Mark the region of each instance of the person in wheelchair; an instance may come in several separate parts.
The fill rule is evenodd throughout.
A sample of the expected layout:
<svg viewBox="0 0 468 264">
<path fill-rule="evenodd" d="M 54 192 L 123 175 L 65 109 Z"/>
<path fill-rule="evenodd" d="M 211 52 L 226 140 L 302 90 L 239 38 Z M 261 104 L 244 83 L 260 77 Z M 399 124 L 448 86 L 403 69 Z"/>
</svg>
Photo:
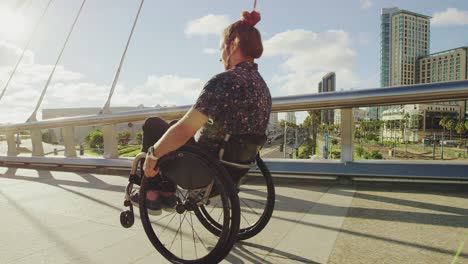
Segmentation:
<svg viewBox="0 0 468 264">
<path fill-rule="evenodd" d="M 147 193 L 147 210 L 153 214 L 160 214 L 162 209 L 173 210 L 176 203 L 175 192 L 175 186 L 161 175 L 158 168 L 158 159 L 168 153 L 177 149 L 186 144 L 191 144 L 203 149 L 216 157 L 228 134 L 234 139 L 240 136 L 244 137 L 260 138 L 265 135 L 271 111 L 271 96 L 267 85 L 258 71 L 258 66 L 253 60 L 260 58 L 263 52 L 263 47 L 260 33 L 255 27 L 256 23 L 260 21 L 260 13 L 254 12 L 243 12 L 240 20 L 228 26 L 223 32 L 221 42 L 221 58 L 225 71 L 214 76 L 205 85 L 194 105 L 181 119 L 170 125 L 161 119 L 156 117 L 147 119 L 143 127 L 143 151 L 148 153 L 143 167 L 145 176 L 153 179 L 155 188 Z M 226 168 L 236 183 L 249 169 L 242 169 L 226 166 Z M 138 205 L 138 192 L 134 192 L 131 197 L 132 204 Z"/>
</svg>

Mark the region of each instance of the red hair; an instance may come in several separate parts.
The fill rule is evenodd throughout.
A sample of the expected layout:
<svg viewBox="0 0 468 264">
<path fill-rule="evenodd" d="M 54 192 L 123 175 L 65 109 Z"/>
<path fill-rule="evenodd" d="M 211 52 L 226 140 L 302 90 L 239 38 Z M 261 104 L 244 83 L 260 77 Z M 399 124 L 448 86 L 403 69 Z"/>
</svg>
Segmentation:
<svg viewBox="0 0 468 264">
<path fill-rule="evenodd" d="M 255 11 L 250 12 L 244 11 L 241 15 L 241 19 L 227 27 L 223 33 L 223 41 L 226 45 L 230 45 L 233 41 L 239 48 L 241 52 L 244 56 L 250 57 L 255 59 L 260 58 L 263 52 L 263 46 L 260 33 L 254 26 L 259 22 L 261 18 L 259 13 Z"/>
</svg>

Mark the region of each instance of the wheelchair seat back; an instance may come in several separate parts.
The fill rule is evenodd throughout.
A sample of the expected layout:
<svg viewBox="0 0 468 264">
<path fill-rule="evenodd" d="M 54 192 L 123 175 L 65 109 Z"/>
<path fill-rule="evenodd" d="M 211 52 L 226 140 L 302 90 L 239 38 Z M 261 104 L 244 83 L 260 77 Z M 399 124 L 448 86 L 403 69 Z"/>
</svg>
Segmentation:
<svg viewBox="0 0 468 264">
<path fill-rule="evenodd" d="M 256 156 L 257 156 L 259 151 L 266 141 L 267 139 L 266 135 L 253 135 L 245 134 L 243 135 L 227 135 L 220 151 L 219 158 L 221 161 L 225 161 L 229 163 L 242 164 L 248 165 L 255 161 Z"/>
<path fill-rule="evenodd" d="M 169 154 L 163 158 L 161 158 L 159 166 L 162 174 L 178 185 L 182 188 L 187 190 L 192 189 L 204 188 L 210 184 L 215 176 L 211 167 L 206 163 L 206 159 L 203 159 L 193 153 L 184 151 L 178 151 L 175 153 Z"/>
<path fill-rule="evenodd" d="M 210 160 L 216 160 L 215 156 L 205 150 L 188 146 L 184 146 L 179 150 L 162 157 L 159 162 L 159 166 L 163 175 L 184 189 L 194 189 L 203 188 L 212 183 L 216 173 L 216 169 L 212 168 L 213 164 L 209 164 Z M 231 136 L 227 135 L 223 143 L 219 152 L 219 161 L 225 165 L 236 168 L 244 169 L 246 173 L 253 163 L 254 163 L 260 149 L 266 141 L 267 137 L 264 135 L 241 135 Z"/>
</svg>

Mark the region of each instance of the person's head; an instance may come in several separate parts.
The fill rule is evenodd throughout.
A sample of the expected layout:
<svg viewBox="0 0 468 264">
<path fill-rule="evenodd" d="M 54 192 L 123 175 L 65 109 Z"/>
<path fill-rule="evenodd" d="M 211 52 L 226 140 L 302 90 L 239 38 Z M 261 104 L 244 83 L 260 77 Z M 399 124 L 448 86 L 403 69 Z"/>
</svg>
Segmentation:
<svg viewBox="0 0 468 264">
<path fill-rule="evenodd" d="M 257 11 L 247 12 L 244 11 L 240 20 L 228 26 L 223 32 L 221 40 L 221 60 L 223 63 L 226 70 L 227 70 L 233 67 L 238 63 L 244 61 L 252 61 L 255 59 L 260 58 L 263 52 L 263 47 L 260 32 L 254 27 L 260 20 L 260 15 Z"/>
</svg>

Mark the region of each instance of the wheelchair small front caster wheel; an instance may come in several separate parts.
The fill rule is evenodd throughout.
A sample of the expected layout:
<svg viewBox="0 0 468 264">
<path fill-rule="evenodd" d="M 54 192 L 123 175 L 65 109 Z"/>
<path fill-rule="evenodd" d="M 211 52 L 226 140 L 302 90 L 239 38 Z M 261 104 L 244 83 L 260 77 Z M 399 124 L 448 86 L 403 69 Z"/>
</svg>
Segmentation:
<svg viewBox="0 0 468 264">
<path fill-rule="evenodd" d="M 129 228 L 132 226 L 133 226 L 135 220 L 133 212 L 132 212 L 128 210 L 126 211 L 121 212 L 120 217 L 120 221 L 121 225 L 125 228 Z"/>
</svg>

